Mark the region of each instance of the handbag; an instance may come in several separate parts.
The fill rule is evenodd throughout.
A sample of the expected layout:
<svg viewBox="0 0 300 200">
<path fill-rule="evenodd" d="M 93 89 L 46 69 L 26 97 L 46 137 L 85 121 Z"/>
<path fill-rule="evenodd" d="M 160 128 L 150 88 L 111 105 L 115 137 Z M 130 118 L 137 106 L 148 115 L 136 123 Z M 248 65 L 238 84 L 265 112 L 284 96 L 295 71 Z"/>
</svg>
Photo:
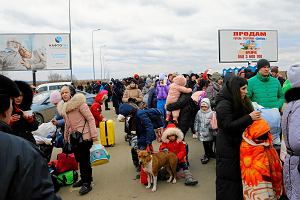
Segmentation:
<svg viewBox="0 0 300 200">
<path fill-rule="evenodd" d="M 83 127 L 83 128 L 81 132 L 77 131 L 73 131 L 70 135 L 70 142 L 72 146 L 73 150 L 79 147 L 78 146 L 78 145 L 83 142 L 83 136 L 82 136 L 86 123 L 86 119 Z"/>
<path fill-rule="evenodd" d="M 106 149 L 105 149 L 103 145 L 99 144 L 95 144 L 91 147 L 90 152 L 90 161 L 92 166 L 96 166 L 108 163 L 110 159 L 110 156 Z"/>
<path fill-rule="evenodd" d="M 64 144 L 62 151 L 62 152 L 66 154 L 70 154 L 73 153 L 73 149 L 71 143 L 67 142 L 65 143 Z"/>
<path fill-rule="evenodd" d="M 66 171 L 73 170 L 78 170 L 78 164 L 73 153 L 71 154 L 61 153 L 57 155 L 57 162 L 55 168 L 56 166 L 56 173 L 58 174 Z"/>
</svg>

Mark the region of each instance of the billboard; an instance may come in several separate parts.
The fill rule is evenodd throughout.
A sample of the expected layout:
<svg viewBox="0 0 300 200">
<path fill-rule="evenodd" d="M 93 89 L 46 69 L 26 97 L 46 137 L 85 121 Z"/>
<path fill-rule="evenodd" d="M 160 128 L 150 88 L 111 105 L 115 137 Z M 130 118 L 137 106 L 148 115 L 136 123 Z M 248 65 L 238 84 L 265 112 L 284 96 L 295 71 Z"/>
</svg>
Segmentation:
<svg viewBox="0 0 300 200">
<path fill-rule="evenodd" d="M 219 40 L 219 63 L 245 62 L 249 62 L 256 61 L 262 58 L 266 59 L 270 61 L 277 62 L 278 60 L 278 34 L 276 30 L 219 30 L 218 34 Z"/>
<path fill-rule="evenodd" d="M 70 40 L 69 33 L 51 33 L 47 34 L 0 34 L 0 71 L 20 71 L 43 70 L 53 70 L 70 69 Z"/>
</svg>

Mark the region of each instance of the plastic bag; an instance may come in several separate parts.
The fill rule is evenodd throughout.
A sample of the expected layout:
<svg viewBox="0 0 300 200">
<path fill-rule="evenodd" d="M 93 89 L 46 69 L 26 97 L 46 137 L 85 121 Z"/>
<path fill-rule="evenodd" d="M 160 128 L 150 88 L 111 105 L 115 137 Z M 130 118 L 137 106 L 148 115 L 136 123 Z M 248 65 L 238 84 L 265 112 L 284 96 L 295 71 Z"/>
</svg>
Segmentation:
<svg viewBox="0 0 300 200">
<path fill-rule="evenodd" d="M 91 147 L 90 152 L 90 161 L 92 166 L 96 166 L 108 163 L 110 158 L 110 156 L 106 149 L 105 149 L 103 145 L 99 144 L 95 144 Z"/>
<path fill-rule="evenodd" d="M 47 138 L 48 136 L 53 134 L 56 130 L 56 126 L 51 123 L 53 122 L 49 122 L 47 123 L 43 123 L 38 127 L 39 128 L 31 133 L 34 135 L 36 135 Z"/>
<path fill-rule="evenodd" d="M 273 141 L 273 145 L 281 145 L 280 139 L 281 127 L 281 116 L 279 110 L 280 109 L 274 108 L 263 108 L 259 110 L 261 110 L 261 114 L 262 118 L 266 120 L 268 123 L 270 127 L 270 131 L 272 135 Z"/>
</svg>

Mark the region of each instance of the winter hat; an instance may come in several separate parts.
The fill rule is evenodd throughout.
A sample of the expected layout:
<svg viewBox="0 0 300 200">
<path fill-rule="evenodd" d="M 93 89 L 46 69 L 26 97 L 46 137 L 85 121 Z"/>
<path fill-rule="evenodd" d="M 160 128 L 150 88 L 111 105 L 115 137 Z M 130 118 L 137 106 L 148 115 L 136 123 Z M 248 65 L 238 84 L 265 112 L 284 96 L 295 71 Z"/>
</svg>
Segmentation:
<svg viewBox="0 0 300 200">
<path fill-rule="evenodd" d="M 264 59 L 260 59 L 257 63 L 257 70 L 259 70 L 265 66 L 271 67 L 270 66 L 270 64 L 268 60 Z"/>
<path fill-rule="evenodd" d="M 300 78 L 299 80 L 300 74 L 300 65 L 298 64 L 294 64 L 296 65 L 292 65 L 287 71 L 288 80 L 290 81 L 292 88 L 299 88 L 300 86 Z"/>
<path fill-rule="evenodd" d="M 161 81 L 165 79 L 165 74 L 164 73 L 160 73 L 159 76 L 159 80 Z"/>
<path fill-rule="evenodd" d="M 201 101 L 201 106 L 208 106 L 206 107 L 210 108 L 210 100 L 207 98 L 203 98 Z"/>
<path fill-rule="evenodd" d="M 132 76 L 136 79 L 139 79 L 139 75 L 138 74 L 134 74 L 134 76 Z"/>
<path fill-rule="evenodd" d="M 212 69 L 208 69 L 206 73 L 208 75 L 213 75 L 213 73 L 214 73 Z"/>
<path fill-rule="evenodd" d="M 216 82 L 221 79 L 222 79 L 222 77 L 220 73 L 216 72 L 215 71 L 212 75 L 211 79 Z"/>
<path fill-rule="evenodd" d="M 59 91 L 54 91 L 52 92 L 51 92 L 49 101 L 51 102 L 49 103 L 56 104 L 58 103 L 62 100 L 61 95 Z"/>
<path fill-rule="evenodd" d="M 119 114 L 120 114 L 126 117 L 127 116 L 131 114 L 134 109 L 135 109 L 132 105 L 128 104 L 124 103 L 126 104 L 121 104 L 119 108 Z"/>
<path fill-rule="evenodd" d="M 206 92 L 204 91 L 198 91 L 194 93 L 193 93 L 191 97 L 195 103 L 196 101 L 199 106 L 200 104 L 202 99 L 206 96 Z"/>
<path fill-rule="evenodd" d="M 175 141 L 180 142 L 183 140 L 184 136 L 183 132 L 178 128 L 177 128 L 175 124 L 168 124 L 164 132 L 162 134 L 162 138 L 161 136 L 162 142 L 166 143 L 170 143 L 169 142 L 168 136 L 172 135 L 176 135 L 177 136 L 177 140 Z"/>
<path fill-rule="evenodd" d="M 173 80 L 173 82 L 177 84 L 177 85 L 184 86 L 186 85 L 186 80 L 184 76 L 182 75 L 178 75 L 180 76 L 176 76 Z"/>
</svg>

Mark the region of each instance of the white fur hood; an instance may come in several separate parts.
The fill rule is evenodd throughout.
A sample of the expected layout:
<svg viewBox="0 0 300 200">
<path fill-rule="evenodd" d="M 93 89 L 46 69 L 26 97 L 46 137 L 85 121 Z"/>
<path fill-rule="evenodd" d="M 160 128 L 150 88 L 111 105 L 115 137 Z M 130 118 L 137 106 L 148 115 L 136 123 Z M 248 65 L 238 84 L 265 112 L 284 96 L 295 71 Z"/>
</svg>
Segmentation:
<svg viewBox="0 0 300 200">
<path fill-rule="evenodd" d="M 83 94 L 79 93 L 77 93 L 67 102 L 59 102 L 58 107 L 59 113 L 63 114 L 61 115 L 65 115 L 69 112 L 78 108 L 84 103 L 86 103 L 86 98 Z"/>
<path fill-rule="evenodd" d="M 173 134 L 177 135 L 177 142 L 181 142 L 183 140 L 184 136 L 183 132 L 178 128 L 168 128 L 163 132 L 162 137 L 163 138 L 161 138 L 164 143 L 169 143 L 169 141 L 167 137 L 170 135 L 175 135 Z"/>
</svg>

